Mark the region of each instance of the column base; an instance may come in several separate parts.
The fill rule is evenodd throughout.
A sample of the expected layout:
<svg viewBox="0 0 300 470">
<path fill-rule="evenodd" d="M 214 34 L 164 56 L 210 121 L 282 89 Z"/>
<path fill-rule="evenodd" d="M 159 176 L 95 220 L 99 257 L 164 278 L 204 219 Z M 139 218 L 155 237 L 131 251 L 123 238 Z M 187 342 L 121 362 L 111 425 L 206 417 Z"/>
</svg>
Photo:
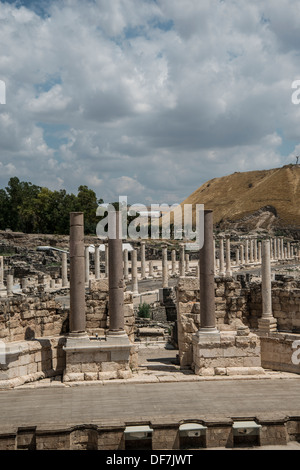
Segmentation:
<svg viewBox="0 0 300 470">
<path fill-rule="evenodd" d="M 275 317 L 271 317 L 269 318 L 262 318 L 258 319 L 258 327 L 259 331 L 266 333 L 272 333 L 277 331 L 277 319 L 273 318 Z"/>
</svg>

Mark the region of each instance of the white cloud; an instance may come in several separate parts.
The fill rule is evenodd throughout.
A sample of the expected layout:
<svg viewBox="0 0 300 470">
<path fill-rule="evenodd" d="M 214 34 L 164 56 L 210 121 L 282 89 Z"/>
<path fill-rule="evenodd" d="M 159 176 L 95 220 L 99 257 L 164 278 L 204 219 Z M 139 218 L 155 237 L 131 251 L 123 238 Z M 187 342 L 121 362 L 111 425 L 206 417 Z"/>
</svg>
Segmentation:
<svg viewBox="0 0 300 470">
<path fill-rule="evenodd" d="M 18 176 L 36 184 L 76 191 L 80 184 L 87 184 L 106 200 L 115 200 L 118 193 L 125 191 L 132 202 L 180 202 L 207 179 L 233 172 L 274 167 L 287 162 L 296 152 L 280 153 L 287 139 L 297 142 L 299 131 L 300 107 L 291 103 L 291 82 L 300 76 L 298 65 L 300 19 L 298 3 L 293 0 L 249 2 L 245 0 L 217 1 L 130 0 L 60 1 L 45 2 L 47 14 L 41 17 L 25 6 L 20 8 L 0 1 L 0 79 L 6 83 L 6 105 L 0 105 L 0 188 L 6 185 L 8 176 Z"/>
</svg>

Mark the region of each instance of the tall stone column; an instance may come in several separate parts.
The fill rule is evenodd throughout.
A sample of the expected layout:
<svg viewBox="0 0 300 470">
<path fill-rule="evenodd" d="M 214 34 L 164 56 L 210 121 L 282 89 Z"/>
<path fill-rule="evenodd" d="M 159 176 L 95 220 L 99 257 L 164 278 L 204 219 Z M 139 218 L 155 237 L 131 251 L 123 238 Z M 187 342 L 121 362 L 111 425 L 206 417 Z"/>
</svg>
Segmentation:
<svg viewBox="0 0 300 470">
<path fill-rule="evenodd" d="M 271 277 L 271 271 L 270 248 L 270 240 L 264 240 L 262 246 L 262 281 L 261 285 L 262 299 L 262 317 L 258 321 L 258 326 L 260 331 L 267 332 L 271 332 L 276 331 L 277 321 L 272 314 L 272 300 Z"/>
<path fill-rule="evenodd" d="M 181 244 L 180 247 L 180 255 L 179 264 L 180 272 L 180 276 L 183 277 L 185 276 L 185 248 L 184 244 Z"/>
<path fill-rule="evenodd" d="M 224 257 L 224 237 L 221 236 L 219 239 L 219 274 L 220 276 L 224 276 L 225 274 Z M 201 275 L 201 270 L 200 273 Z"/>
<path fill-rule="evenodd" d="M 85 249 L 85 282 L 87 283 L 89 282 L 90 274 L 90 261 L 89 246 L 86 246 Z"/>
<path fill-rule="evenodd" d="M 84 235 L 84 220 L 82 211 L 70 213 L 70 336 L 86 336 L 85 327 L 86 329 L 85 304 L 85 258 Z"/>
<path fill-rule="evenodd" d="M 62 255 L 62 287 L 64 287 L 68 286 L 68 282 L 67 261 L 67 253 L 63 252 Z"/>
<path fill-rule="evenodd" d="M 168 266 L 167 251 L 167 247 L 168 246 L 164 245 L 162 247 L 162 286 L 163 288 L 167 288 L 168 286 Z"/>
<path fill-rule="evenodd" d="M 145 243 L 143 240 L 141 243 L 141 278 L 144 279 L 146 278 L 146 265 L 145 248 Z"/>
<path fill-rule="evenodd" d="M 99 245 L 95 245 L 95 254 L 94 258 L 95 270 L 95 279 L 98 280 L 100 279 L 100 249 Z"/>
<path fill-rule="evenodd" d="M 230 237 L 228 236 L 226 236 L 226 275 L 227 277 L 231 277 L 232 275 L 231 264 L 231 260 L 230 243 Z"/>
<path fill-rule="evenodd" d="M 105 278 L 108 278 L 109 274 L 109 250 L 108 243 L 105 243 Z"/>
<path fill-rule="evenodd" d="M 132 292 L 134 293 L 138 293 L 138 283 L 137 264 L 137 252 L 134 248 L 131 253 L 131 267 L 132 285 Z"/>
<path fill-rule="evenodd" d="M 270 238 L 270 259 L 273 260 L 274 258 L 274 253 L 273 244 L 273 240 L 274 239 Z"/>
<path fill-rule="evenodd" d="M 0 256 L 0 289 L 4 289 L 5 288 L 4 283 L 4 260 L 3 256 Z"/>
<path fill-rule="evenodd" d="M 213 238 L 213 212 L 210 210 L 204 210 L 204 242 L 200 252 L 199 261 L 200 259 L 200 313 L 201 325 L 199 333 L 214 333 L 218 331 L 216 328 L 215 307 L 215 293 L 214 270 Z"/>
<path fill-rule="evenodd" d="M 114 224 L 115 230 L 115 237 L 108 238 L 109 266 L 108 280 L 109 282 L 109 335 L 125 334 L 124 325 L 124 285 L 123 270 L 122 235 L 119 231 L 119 219 L 121 212 L 108 212 L 108 224 Z"/>
<path fill-rule="evenodd" d="M 124 270 L 124 280 L 128 281 L 127 280 L 129 279 L 128 272 L 128 251 L 126 248 L 123 253 Z"/>
<path fill-rule="evenodd" d="M 171 254 L 172 270 L 172 274 L 175 274 L 176 272 L 176 250 L 174 249 L 172 249 Z"/>
</svg>

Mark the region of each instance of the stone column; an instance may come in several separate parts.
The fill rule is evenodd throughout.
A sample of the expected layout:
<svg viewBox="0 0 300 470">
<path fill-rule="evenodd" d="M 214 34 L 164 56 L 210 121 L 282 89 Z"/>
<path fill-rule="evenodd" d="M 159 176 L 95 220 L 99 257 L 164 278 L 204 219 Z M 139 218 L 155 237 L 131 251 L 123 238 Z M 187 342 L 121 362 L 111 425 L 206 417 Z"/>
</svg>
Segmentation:
<svg viewBox="0 0 300 470">
<path fill-rule="evenodd" d="M 240 258 L 239 254 L 240 256 L 240 251 L 238 247 L 237 246 L 235 251 L 236 253 L 236 266 L 239 266 L 240 262 Z"/>
<path fill-rule="evenodd" d="M 288 259 L 291 259 L 291 246 L 290 242 L 287 242 L 287 255 Z"/>
<path fill-rule="evenodd" d="M 149 277 L 153 277 L 153 262 L 151 259 L 149 262 Z"/>
<path fill-rule="evenodd" d="M 100 273 L 100 249 L 99 245 L 95 245 L 95 254 L 94 258 L 95 270 L 95 279 L 98 280 L 99 280 L 101 276 Z"/>
<path fill-rule="evenodd" d="M 254 242 L 254 263 L 257 263 L 258 261 L 258 252 L 257 247 L 258 249 L 257 244 L 257 240 L 255 237 Z"/>
<path fill-rule="evenodd" d="M 85 246 L 85 282 L 87 283 L 89 282 L 90 272 L 90 261 L 89 256 L 90 258 L 89 251 L 89 246 Z"/>
<path fill-rule="evenodd" d="M 223 276 L 225 275 L 224 258 L 224 237 L 220 237 L 219 240 L 219 258 L 220 262 L 219 267 L 219 276 Z"/>
<path fill-rule="evenodd" d="M 270 239 L 270 259 L 273 260 L 274 258 L 274 250 L 273 246 L 274 247 L 273 243 L 273 239 L 271 237 Z"/>
<path fill-rule="evenodd" d="M 261 263 L 262 261 L 262 243 L 260 242 L 258 242 L 258 262 Z"/>
<path fill-rule="evenodd" d="M 7 277 L 7 281 L 6 279 L 7 285 L 7 294 L 8 296 L 12 296 L 13 294 L 13 292 L 14 278 L 12 274 L 8 274 Z"/>
<path fill-rule="evenodd" d="M 21 283 L 21 287 L 22 289 L 26 289 L 28 286 L 28 279 L 26 278 L 22 278 Z"/>
<path fill-rule="evenodd" d="M 108 243 L 105 243 L 105 278 L 108 278 L 109 272 L 109 252 Z"/>
<path fill-rule="evenodd" d="M 258 326 L 260 331 L 267 332 L 271 332 L 276 331 L 277 321 L 272 314 L 272 300 L 271 277 L 271 271 L 270 248 L 270 240 L 264 240 L 262 246 L 262 270 L 261 268 L 262 276 L 261 290 L 262 294 L 262 317 L 258 321 Z"/>
<path fill-rule="evenodd" d="M 129 279 L 128 272 L 128 251 L 126 248 L 123 253 L 124 269 L 124 280 L 128 281 L 127 280 Z"/>
<path fill-rule="evenodd" d="M 67 268 L 67 253 L 63 252 L 65 253 L 62 253 L 62 287 L 64 287 L 68 286 L 68 275 Z"/>
<path fill-rule="evenodd" d="M 174 249 L 172 249 L 171 253 L 172 269 L 172 274 L 175 274 L 176 272 L 176 250 Z"/>
<path fill-rule="evenodd" d="M 243 266 L 245 262 L 244 253 L 244 246 L 242 243 L 240 246 L 240 255 L 241 263 Z"/>
<path fill-rule="evenodd" d="M 143 240 L 141 243 L 141 279 L 145 279 L 146 277 L 146 268 L 145 247 L 145 243 Z"/>
<path fill-rule="evenodd" d="M 132 292 L 134 293 L 138 293 L 138 283 L 137 264 L 137 252 L 134 248 L 131 253 L 131 267 L 132 285 Z"/>
<path fill-rule="evenodd" d="M 4 284 L 3 280 L 4 282 L 4 260 L 3 256 L 0 256 L 0 289 L 4 289 L 5 288 Z"/>
<path fill-rule="evenodd" d="M 226 236 L 226 275 L 227 277 L 231 277 L 232 275 L 231 264 L 231 260 L 230 243 L 230 237 L 228 236 Z"/>
<path fill-rule="evenodd" d="M 253 239 L 250 239 L 250 263 L 253 263 L 254 261 L 254 252 Z"/>
<path fill-rule="evenodd" d="M 281 240 L 282 239 L 278 238 L 278 259 L 281 260 L 283 256 L 282 250 L 281 247 Z"/>
<path fill-rule="evenodd" d="M 189 270 L 189 253 L 186 253 L 185 256 L 185 270 L 188 274 Z"/>
<path fill-rule="evenodd" d="M 277 257 L 277 239 L 275 238 L 273 239 L 274 253 L 274 258 L 276 261 Z"/>
<path fill-rule="evenodd" d="M 216 274 L 217 269 L 216 256 L 216 247 L 215 234 L 213 237 L 213 245 L 214 261 L 214 273 Z M 199 274 L 200 276 L 200 271 Z"/>
<path fill-rule="evenodd" d="M 249 263 L 249 242 L 248 238 L 246 238 L 245 243 L 245 264 L 248 265 Z"/>
<path fill-rule="evenodd" d="M 213 333 L 217 332 L 215 314 L 215 294 L 214 271 L 213 237 L 213 212 L 210 210 L 204 210 L 204 242 L 199 254 L 200 266 L 200 313 L 201 325 L 199 333 Z"/>
<path fill-rule="evenodd" d="M 74 212 L 70 214 L 70 336 L 86 336 L 85 327 L 86 329 L 85 304 L 85 258 L 84 235 L 84 217 L 82 212 Z"/>
<path fill-rule="evenodd" d="M 121 212 L 108 212 L 108 225 L 113 224 L 114 228 L 115 228 L 114 233 L 115 236 L 108 239 L 109 267 L 108 277 L 109 285 L 109 335 L 121 334 L 125 334 L 124 325 L 124 287 L 123 270 L 122 235 L 119 231 L 119 219 Z"/>
<path fill-rule="evenodd" d="M 179 263 L 180 273 L 179 273 L 181 277 L 184 277 L 185 275 L 185 248 L 184 244 L 181 244 L 180 247 L 180 256 Z"/>
<path fill-rule="evenodd" d="M 168 286 L 168 266 L 167 251 L 167 247 L 168 246 L 164 245 L 162 247 L 162 286 L 163 288 L 167 288 Z"/>
<path fill-rule="evenodd" d="M 280 241 L 281 245 L 281 259 L 284 259 L 285 255 L 284 257 L 284 240 L 282 236 Z"/>
</svg>

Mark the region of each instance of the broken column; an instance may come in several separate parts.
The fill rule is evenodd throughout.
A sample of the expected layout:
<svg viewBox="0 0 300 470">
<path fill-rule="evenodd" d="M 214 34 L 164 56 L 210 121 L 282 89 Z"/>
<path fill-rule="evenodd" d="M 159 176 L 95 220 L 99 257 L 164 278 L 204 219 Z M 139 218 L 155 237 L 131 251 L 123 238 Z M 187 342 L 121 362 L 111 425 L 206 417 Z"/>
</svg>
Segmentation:
<svg viewBox="0 0 300 470">
<path fill-rule="evenodd" d="M 273 317 L 272 310 L 272 297 L 271 274 L 270 245 L 270 240 L 264 240 L 262 243 L 262 265 L 261 269 L 262 277 L 261 287 L 262 301 L 262 317 L 258 321 L 258 327 L 260 331 L 268 333 L 276 331 L 277 327 L 277 320 Z"/>
<path fill-rule="evenodd" d="M 7 296 L 9 296 L 13 295 L 14 276 L 12 274 L 8 274 L 7 277 L 6 281 L 7 285 Z"/>
<path fill-rule="evenodd" d="M 67 254 L 68 253 L 64 252 L 62 254 L 62 287 L 66 287 L 68 286 L 68 282 L 67 259 Z"/>
</svg>

